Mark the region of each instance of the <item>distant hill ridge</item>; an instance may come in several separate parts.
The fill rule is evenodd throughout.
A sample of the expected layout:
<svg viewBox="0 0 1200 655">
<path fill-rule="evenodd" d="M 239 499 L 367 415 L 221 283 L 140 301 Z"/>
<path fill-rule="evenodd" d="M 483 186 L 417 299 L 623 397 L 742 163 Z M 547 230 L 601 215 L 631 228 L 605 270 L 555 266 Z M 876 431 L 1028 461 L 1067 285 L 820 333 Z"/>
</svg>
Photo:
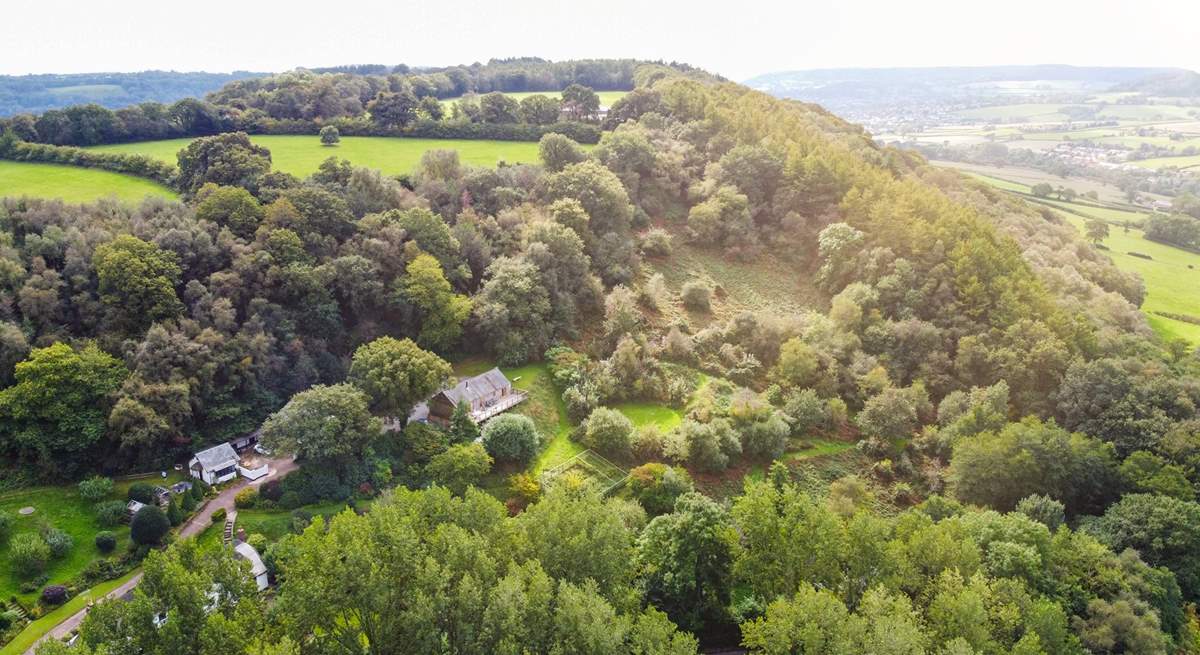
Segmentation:
<svg viewBox="0 0 1200 655">
<path fill-rule="evenodd" d="M 187 97 L 202 97 L 233 81 L 265 76 L 267 73 L 240 71 L 228 73 L 159 71 L 155 70 L 129 73 L 109 72 L 77 74 L 41 74 L 14 76 L 0 76 L 0 117 L 24 113 L 34 114 L 78 104 L 93 103 L 112 109 L 150 101 L 167 104 Z"/>
</svg>

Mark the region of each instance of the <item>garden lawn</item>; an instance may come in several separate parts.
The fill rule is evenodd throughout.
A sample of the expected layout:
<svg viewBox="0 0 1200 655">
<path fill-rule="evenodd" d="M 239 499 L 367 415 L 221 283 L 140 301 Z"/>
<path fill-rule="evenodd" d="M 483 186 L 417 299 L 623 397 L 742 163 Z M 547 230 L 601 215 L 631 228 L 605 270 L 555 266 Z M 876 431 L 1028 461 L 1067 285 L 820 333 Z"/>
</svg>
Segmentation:
<svg viewBox="0 0 1200 655">
<path fill-rule="evenodd" d="M 20 655 L 33 645 L 38 639 L 68 618 L 85 607 L 93 600 L 101 598 L 106 594 L 122 585 L 141 570 L 136 569 L 116 579 L 104 582 L 78 594 L 59 607 L 27 625 L 12 641 L 0 649 L 0 655 Z"/>
<path fill-rule="evenodd" d="M 355 165 L 379 170 L 388 175 L 411 173 L 427 150 L 446 149 L 458 151 L 461 161 L 466 164 L 493 167 L 502 161 L 509 164 L 538 162 L 538 142 L 514 141 L 345 136 L 337 146 L 323 146 L 317 135 L 254 135 L 251 141 L 270 150 L 274 168 L 304 178 L 316 171 L 321 163 L 331 156 L 348 160 Z M 95 146 L 94 150 L 142 155 L 177 164 L 177 153 L 191 142 L 191 138 L 176 139 Z"/>
<path fill-rule="evenodd" d="M 139 202 L 148 195 L 176 199 L 177 195 L 169 189 L 152 181 L 140 177 L 91 168 L 57 164 L 6 161 L 0 161 L 0 197 L 10 196 L 14 197 L 25 196 L 48 198 L 58 198 L 71 203 L 92 202 L 102 198 L 113 197 L 125 202 Z"/>
</svg>

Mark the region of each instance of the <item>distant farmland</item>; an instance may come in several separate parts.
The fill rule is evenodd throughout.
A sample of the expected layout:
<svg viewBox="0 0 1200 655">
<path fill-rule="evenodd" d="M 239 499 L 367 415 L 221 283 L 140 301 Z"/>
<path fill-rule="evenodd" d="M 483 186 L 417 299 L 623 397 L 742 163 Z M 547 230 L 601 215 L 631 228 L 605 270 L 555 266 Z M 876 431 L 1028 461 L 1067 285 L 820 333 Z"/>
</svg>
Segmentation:
<svg viewBox="0 0 1200 655">
<path fill-rule="evenodd" d="M 25 196 L 52 198 L 59 198 L 67 202 L 89 202 L 112 196 L 126 202 L 138 202 L 148 194 L 173 199 L 177 197 L 174 192 L 154 182 L 138 177 L 102 170 L 55 164 L 0 161 L 0 197 L 10 196 L 14 197 Z"/>
<path fill-rule="evenodd" d="M 507 163 L 537 163 L 539 145 L 535 142 L 406 138 L 388 137 L 343 137 L 339 145 L 332 147 L 323 146 L 316 135 L 264 135 L 251 137 L 253 142 L 270 149 L 274 168 L 303 178 L 316 171 L 325 158 L 334 157 L 348 160 L 356 165 L 380 170 L 386 174 L 398 174 L 412 172 L 424 152 L 435 149 L 457 150 L 463 163 L 492 167 L 503 161 Z M 158 159 L 174 163 L 178 152 L 189 143 L 192 139 L 177 139 L 98 146 L 93 148 L 100 151 L 143 154 Z"/>
</svg>

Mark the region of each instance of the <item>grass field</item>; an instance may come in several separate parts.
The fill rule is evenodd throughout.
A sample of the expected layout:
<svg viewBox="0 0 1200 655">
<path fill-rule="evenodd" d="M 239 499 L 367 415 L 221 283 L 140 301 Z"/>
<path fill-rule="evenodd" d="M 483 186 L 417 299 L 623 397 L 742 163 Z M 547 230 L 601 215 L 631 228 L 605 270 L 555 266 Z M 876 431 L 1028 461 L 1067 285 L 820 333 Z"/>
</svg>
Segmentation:
<svg viewBox="0 0 1200 655">
<path fill-rule="evenodd" d="M 1144 239 L 1140 230 L 1112 225 L 1109 236 L 1103 243 L 1110 250 L 1106 252 L 1120 270 L 1137 272 L 1143 279 L 1146 287 L 1146 295 L 1142 308 L 1150 325 L 1158 335 L 1165 339 L 1184 339 L 1195 345 L 1200 345 L 1200 325 L 1171 319 L 1154 313 L 1163 312 L 1200 317 L 1200 255 L 1167 245 Z M 1057 212 L 1082 232 L 1084 223 L 1091 217 L 1118 223 L 1141 220 L 1146 214 L 1087 204 L 1065 202 L 1054 200 L 1037 201 L 1066 211 Z M 1029 186 L 979 173 L 967 172 L 968 175 L 1004 190 L 1028 193 Z M 1130 251 L 1150 255 L 1150 260 L 1130 255 Z"/>
<path fill-rule="evenodd" d="M 953 112 L 956 117 L 1001 122 L 1009 122 L 1021 120 L 1031 121 L 1059 121 L 1068 118 L 1059 111 L 1067 105 L 1047 103 L 1018 103 L 1020 104 L 1001 105 L 966 109 Z"/>
<path fill-rule="evenodd" d="M 143 178 L 103 170 L 56 164 L 0 161 L 0 196 L 27 196 L 51 198 L 59 198 L 66 202 L 89 202 L 112 196 L 127 202 L 138 202 L 148 195 L 155 195 L 171 199 L 177 198 L 175 193 L 163 186 Z"/>
<path fill-rule="evenodd" d="M 253 142 L 270 149 L 274 168 L 303 178 L 314 172 L 325 159 L 332 157 L 350 160 L 353 164 L 380 170 L 386 174 L 411 173 L 425 151 L 435 149 L 447 149 L 458 150 L 462 162 L 480 166 L 494 166 L 501 161 L 509 163 L 536 163 L 538 159 L 538 146 L 536 142 L 375 137 L 343 137 L 339 145 L 331 147 L 321 145 L 318 136 L 302 135 L 262 135 L 250 137 Z M 93 148 L 100 151 L 141 154 L 172 163 L 177 162 L 177 153 L 192 140 L 186 138 L 99 146 Z"/>
<path fill-rule="evenodd" d="M 1138 272 L 1146 283 L 1146 296 L 1142 308 L 1156 332 L 1164 338 L 1183 338 L 1195 345 L 1200 345 L 1200 325 L 1170 319 L 1153 313 L 1159 311 L 1200 317 L 1200 255 L 1144 239 L 1140 230 L 1130 229 L 1127 234 L 1124 229 L 1112 226 L 1109 237 L 1102 243 L 1110 249 L 1108 253 L 1119 269 Z M 1063 217 L 1082 231 L 1086 218 L 1063 212 Z M 1154 259 L 1149 260 L 1129 255 L 1131 251 L 1148 255 Z"/>
<path fill-rule="evenodd" d="M 1191 156 L 1167 157 L 1140 160 L 1129 162 L 1139 167 L 1156 169 L 1166 167 L 1187 168 L 1200 167 L 1200 155 L 1195 155 Z"/>
</svg>

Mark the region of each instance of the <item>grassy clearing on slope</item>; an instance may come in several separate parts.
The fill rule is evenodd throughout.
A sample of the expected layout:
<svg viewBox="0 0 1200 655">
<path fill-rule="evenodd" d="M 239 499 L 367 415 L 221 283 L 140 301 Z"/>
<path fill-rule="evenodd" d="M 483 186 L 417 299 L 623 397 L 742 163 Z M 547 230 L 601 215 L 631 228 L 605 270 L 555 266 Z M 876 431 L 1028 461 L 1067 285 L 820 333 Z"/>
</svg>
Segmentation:
<svg viewBox="0 0 1200 655">
<path fill-rule="evenodd" d="M 320 164 L 330 156 L 348 160 L 357 165 L 379 170 L 386 174 L 409 173 L 414 169 L 425 151 L 436 149 L 458 150 L 461 162 L 479 166 L 494 166 L 503 161 L 507 163 L 535 163 L 539 160 L 537 142 L 451 139 L 427 139 L 392 137 L 343 137 L 337 146 L 323 146 L 316 135 L 254 135 L 251 141 L 271 151 L 274 169 L 305 177 L 316 171 Z M 177 160 L 177 154 L 193 139 L 185 138 L 96 146 L 94 150 L 144 155 L 174 164 Z"/>
<path fill-rule="evenodd" d="M 103 170 L 56 164 L 6 161 L 0 161 L 0 197 L 15 197 L 26 196 L 48 198 L 59 198 L 66 202 L 74 203 L 89 202 L 112 196 L 124 202 L 140 202 L 147 194 L 176 200 L 177 195 L 168 188 L 143 178 Z"/>
<path fill-rule="evenodd" d="M 630 402 L 616 405 L 612 408 L 619 411 L 632 421 L 636 428 L 652 425 L 656 427 L 664 433 L 674 429 L 682 423 L 683 415 L 677 409 L 654 403 Z"/>
<path fill-rule="evenodd" d="M 335 515 L 348 508 L 347 503 L 337 502 L 327 502 L 318 504 L 303 506 L 296 510 L 278 509 L 241 509 L 237 510 L 236 527 L 245 529 L 248 535 L 256 534 L 263 534 L 271 542 L 276 541 L 291 532 L 292 516 L 294 511 L 304 511 L 315 517 L 327 517 Z"/>
</svg>

